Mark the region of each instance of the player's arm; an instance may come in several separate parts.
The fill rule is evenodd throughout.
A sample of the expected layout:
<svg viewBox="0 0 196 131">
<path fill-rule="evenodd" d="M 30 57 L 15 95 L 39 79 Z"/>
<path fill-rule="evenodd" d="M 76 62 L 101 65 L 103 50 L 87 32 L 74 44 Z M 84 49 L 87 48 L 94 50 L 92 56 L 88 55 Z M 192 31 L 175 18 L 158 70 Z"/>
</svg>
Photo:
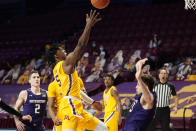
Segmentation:
<svg viewBox="0 0 196 131">
<path fill-rule="evenodd" d="M 17 111 L 2 101 L 0 97 L 0 106 L 1 108 L 9 113 L 14 115 L 18 117 L 18 118 L 22 118 L 22 114 Z"/>
<path fill-rule="evenodd" d="M 81 90 L 80 89 L 80 93 L 82 98 L 86 103 L 91 105 L 92 103 L 93 105 L 94 100 L 91 98 L 85 93 Z"/>
<path fill-rule="evenodd" d="M 29 115 L 27 115 L 23 116 L 20 112 L 16 111 L 16 110 L 5 103 L 1 100 L 1 97 L 0 99 L 0 108 L 1 108 L 7 112 L 14 115 L 20 119 L 27 120 L 29 120 L 31 122 L 32 121 L 32 117 Z"/>
<path fill-rule="evenodd" d="M 24 90 L 22 91 L 21 91 L 16 102 L 15 106 L 15 110 L 20 111 L 20 109 L 25 102 L 27 100 L 25 100 L 27 96 L 27 92 Z"/>
<path fill-rule="evenodd" d="M 61 120 L 59 120 L 56 116 L 55 102 L 56 98 L 55 100 L 55 97 L 48 97 L 48 109 L 50 116 L 52 119 L 55 125 L 58 126 L 62 124 Z"/>
<path fill-rule="evenodd" d="M 86 25 L 83 32 L 78 41 L 78 43 L 76 47 L 73 52 L 68 55 L 66 59 L 66 62 L 63 62 L 63 67 L 67 67 L 65 66 L 70 65 L 74 67 L 77 62 L 81 57 L 84 51 L 85 47 L 86 47 L 89 40 L 89 36 L 90 36 L 91 29 L 94 25 L 94 24 L 102 19 L 98 18 L 99 14 L 100 13 L 96 13 L 95 9 L 93 12 L 91 9 L 89 16 L 87 13 L 86 16 Z"/>
<path fill-rule="evenodd" d="M 15 106 L 15 110 L 20 111 L 20 109 L 25 102 L 27 97 L 27 91 L 23 90 L 24 91 L 21 91 L 16 102 Z M 14 116 L 15 123 L 17 128 L 19 131 L 23 131 L 24 129 L 24 125 L 18 118 Z"/>
<path fill-rule="evenodd" d="M 48 110 L 49 114 L 53 121 L 56 126 L 63 124 L 62 123 L 56 116 L 56 106 L 55 108 L 56 104 L 56 87 L 57 85 L 54 86 L 53 84 L 55 84 L 55 81 L 53 81 L 50 85 L 49 83 L 48 90 Z"/>
<path fill-rule="evenodd" d="M 80 91 L 80 95 L 81 93 L 82 100 L 88 104 L 92 105 L 94 109 L 98 109 L 96 110 L 100 111 L 102 110 L 102 107 L 100 103 L 96 101 L 91 98 L 85 93 L 81 90 Z"/>
<path fill-rule="evenodd" d="M 142 64 L 143 66 L 148 59 L 146 58 L 144 59 L 143 59 L 137 62 L 136 67 L 136 71 L 137 69 L 136 76 L 135 74 L 137 81 L 138 79 L 138 83 L 141 88 L 143 99 L 144 101 L 150 105 L 153 105 L 154 99 L 152 94 L 149 90 L 146 84 L 143 82 L 141 77 L 142 73 Z"/>
<path fill-rule="evenodd" d="M 105 109 L 104 100 L 101 100 L 99 101 L 102 106 L 102 110 L 104 110 Z"/>
<path fill-rule="evenodd" d="M 121 115 L 122 113 L 122 107 L 120 98 L 116 89 L 113 88 L 111 91 L 111 95 L 115 98 L 116 102 L 117 102 L 119 115 L 118 120 L 118 124 L 121 125 L 122 121 Z"/>
</svg>

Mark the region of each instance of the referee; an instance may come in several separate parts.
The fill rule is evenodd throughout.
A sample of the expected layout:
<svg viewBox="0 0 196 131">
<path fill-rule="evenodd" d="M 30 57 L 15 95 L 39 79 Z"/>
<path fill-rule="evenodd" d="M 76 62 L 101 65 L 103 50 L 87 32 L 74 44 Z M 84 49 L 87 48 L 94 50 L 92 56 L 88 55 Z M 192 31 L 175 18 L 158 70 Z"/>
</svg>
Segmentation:
<svg viewBox="0 0 196 131">
<path fill-rule="evenodd" d="M 171 85 L 173 84 L 167 82 L 168 75 L 166 70 L 164 69 L 160 69 L 159 72 L 159 77 L 160 81 L 156 83 L 155 84 L 153 90 L 155 93 L 156 91 L 157 97 L 156 112 L 153 120 L 148 129 L 148 131 L 155 131 L 156 125 L 159 121 L 160 122 L 162 129 L 162 131 L 169 131 L 170 117 L 170 107 L 169 109 L 170 99 L 171 95 L 174 96 L 175 102 L 174 113 L 177 113 L 178 105 L 178 98 L 175 89 L 174 85 Z"/>
</svg>

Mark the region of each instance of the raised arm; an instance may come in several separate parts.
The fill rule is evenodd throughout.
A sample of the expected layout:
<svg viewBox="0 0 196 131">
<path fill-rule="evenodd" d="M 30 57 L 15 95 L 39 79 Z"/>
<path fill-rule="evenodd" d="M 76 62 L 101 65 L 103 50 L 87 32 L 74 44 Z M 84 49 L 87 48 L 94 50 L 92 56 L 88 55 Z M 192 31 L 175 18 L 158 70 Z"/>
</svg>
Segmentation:
<svg viewBox="0 0 196 131">
<path fill-rule="evenodd" d="M 118 118 L 118 125 L 121 125 L 122 121 L 121 115 L 122 113 L 122 107 L 120 98 L 116 89 L 112 89 L 111 91 L 111 95 L 115 98 L 116 102 L 117 102 L 119 115 Z"/>
<path fill-rule="evenodd" d="M 96 13 L 95 9 L 93 12 L 91 9 L 89 16 L 87 13 L 86 16 L 86 25 L 83 32 L 78 41 L 78 43 L 76 47 L 73 52 L 68 55 L 67 58 L 66 62 L 64 62 L 65 67 L 66 66 L 68 65 L 75 66 L 77 62 L 81 57 L 88 43 L 91 30 L 91 29 L 94 25 L 96 23 L 102 19 L 97 17 L 99 16 L 99 13 Z"/>
<path fill-rule="evenodd" d="M 136 71 L 137 69 L 136 76 L 135 74 L 137 81 L 138 79 L 138 83 L 141 88 L 142 94 L 143 99 L 146 103 L 151 104 L 153 103 L 154 99 L 152 94 L 145 83 L 143 82 L 141 77 L 142 73 L 142 67 L 148 59 L 146 57 L 145 59 L 139 60 L 136 65 Z"/>
</svg>

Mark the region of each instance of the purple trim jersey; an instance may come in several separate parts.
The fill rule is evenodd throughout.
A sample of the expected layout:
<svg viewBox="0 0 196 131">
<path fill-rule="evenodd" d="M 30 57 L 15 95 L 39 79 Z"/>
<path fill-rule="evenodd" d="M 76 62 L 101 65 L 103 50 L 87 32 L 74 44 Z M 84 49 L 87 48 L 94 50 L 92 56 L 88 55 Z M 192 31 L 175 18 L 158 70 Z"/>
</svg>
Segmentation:
<svg viewBox="0 0 196 131">
<path fill-rule="evenodd" d="M 136 95 L 135 100 L 132 104 L 131 107 L 130 111 L 127 116 L 125 124 L 124 131 L 145 131 L 150 123 L 153 119 L 155 114 L 156 104 L 156 93 L 153 92 L 154 101 L 154 105 L 152 109 L 149 109 L 147 110 L 143 108 L 140 102 L 141 94 L 140 95 Z"/>
</svg>

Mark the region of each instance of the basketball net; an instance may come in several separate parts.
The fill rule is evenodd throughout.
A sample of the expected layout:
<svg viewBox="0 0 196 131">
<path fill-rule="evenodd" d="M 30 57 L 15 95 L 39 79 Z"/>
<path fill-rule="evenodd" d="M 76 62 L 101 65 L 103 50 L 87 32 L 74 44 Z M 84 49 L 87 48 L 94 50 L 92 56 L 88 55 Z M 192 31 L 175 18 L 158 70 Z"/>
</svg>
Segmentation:
<svg viewBox="0 0 196 131">
<path fill-rule="evenodd" d="M 185 0 L 185 8 L 186 10 L 190 9 L 194 9 L 195 11 L 196 7 L 196 0 Z"/>
</svg>

